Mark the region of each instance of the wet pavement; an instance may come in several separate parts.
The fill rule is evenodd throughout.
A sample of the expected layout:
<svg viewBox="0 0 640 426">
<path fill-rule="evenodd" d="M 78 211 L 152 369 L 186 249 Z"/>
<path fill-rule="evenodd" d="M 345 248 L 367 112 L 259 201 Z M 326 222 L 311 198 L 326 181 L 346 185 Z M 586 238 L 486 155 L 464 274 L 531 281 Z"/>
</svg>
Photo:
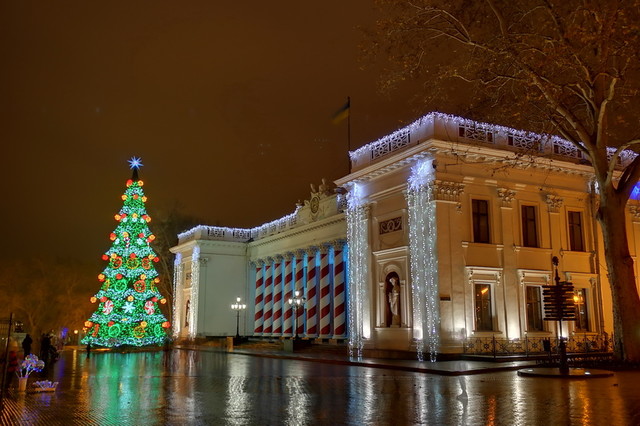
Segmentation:
<svg viewBox="0 0 640 426">
<path fill-rule="evenodd" d="M 612 377 L 586 380 L 519 377 L 514 369 L 519 365 L 484 363 L 472 361 L 452 361 L 436 364 L 407 361 L 360 360 L 354 364 L 335 356 L 322 356 L 322 363 L 311 354 L 303 355 L 269 352 L 257 355 L 248 351 L 195 350 L 184 348 L 165 352 L 117 353 L 113 352 L 93 353 L 88 359 L 82 351 L 65 350 L 45 378 L 60 382 L 54 393 L 11 393 L 5 401 L 0 424 L 19 425 L 388 425 L 426 424 L 431 425 L 553 425 L 590 424 L 627 425 L 640 424 L 640 372 L 616 372 Z M 455 376 L 446 374 L 447 368 L 467 367 L 469 374 Z M 416 371 L 422 366 L 433 372 Z"/>
</svg>

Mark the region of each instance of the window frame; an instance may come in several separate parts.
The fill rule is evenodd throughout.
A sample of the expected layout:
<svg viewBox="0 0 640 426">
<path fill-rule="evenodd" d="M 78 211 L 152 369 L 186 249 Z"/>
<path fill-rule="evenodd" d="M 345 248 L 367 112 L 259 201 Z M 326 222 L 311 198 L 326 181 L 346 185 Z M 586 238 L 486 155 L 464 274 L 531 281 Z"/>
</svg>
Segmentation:
<svg viewBox="0 0 640 426">
<path fill-rule="evenodd" d="M 588 289 L 580 287 L 578 288 L 574 288 L 574 295 L 575 315 L 576 319 L 574 322 L 574 332 L 579 333 L 588 333 L 592 331 L 590 320 L 591 316 L 589 310 L 589 298 Z M 581 305 L 583 308 L 583 312 L 581 315 L 579 311 Z M 581 324 L 586 324 L 586 328 L 581 327 Z"/>
<path fill-rule="evenodd" d="M 540 248 L 540 239 L 538 211 L 538 206 L 531 204 L 522 204 L 520 210 L 520 216 L 522 245 L 523 247 Z M 533 224 L 533 242 L 529 240 L 532 240 L 530 224 Z M 533 215 L 529 217 L 529 209 L 532 209 Z M 525 210 L 527 210 L 527 217 L 525 217 Z"/>
<path fill-rule="evenodd" d="M 489 200 L 481 198 L 471 198 L 471 228 L 472 240 L 474 243 L 487 244 L 491 244 L 492 239 L 491 236 L 491 216 Z M 476 206 L 482 203 L 486 208 L 486 212 L 481 212 L 476 209 Z M 487 227 L 484 233 L 481 229 L 483 225 Z M 486 238 L 484 238 L 486 233 Z"/>
<path fill-rule="evenodd" d="M 567 227 L 568 231 L 567 238 L 570 251 L 583 252 L 587 251 L 586 249 L 585 232 L 584 234 L 585 229 L 584 216 L 583 212 L 579 210 L 571 210 L 567 209 Z M 572 216 L 577 215 L 579 219 L 579 223 L 572 222 Z M 578 229 L 578 233 L 576 235 L 576 228 Z"/>
<path fill-rule="evenodd" d="M 538 285 L 525 285 L 525 310 L 526 328 L 527 332 L 546 332 L 545 327 L 543 309 L 542 287 Z M 531 300 L 529 289 L 533 289 L 537 290 L 537 300 Z M 535 309 L 536 318 L 535 319 L 530 310 Z M 539 326 L 536 329 L 535 326 Z M 537 305 L 537 307 L 533 305 Z"/>
<path fill-rule="evenodd" d="M 479 332 L 491 332 L 495 331 L 495 322 L 493 292 L 493 287 L 492 283 L 484 281 L 473 281 L 474 294 L 474 331 Z M 488 295 L 488 301 L 485 297 L 481 299 L 481 305 L 479 311 L 478 290 L 478 286 L 484 286 L 489 290 L 486 292 Z M 485 311 L 485 307 L 488 308 L 488 320 L 485 315 L 479 316 L 478 314 Z M 483 327 L 486 325 L 490 326 L 487 328 Z M 480 290 L 481 294 L 482 290 Z"/>
</svg>

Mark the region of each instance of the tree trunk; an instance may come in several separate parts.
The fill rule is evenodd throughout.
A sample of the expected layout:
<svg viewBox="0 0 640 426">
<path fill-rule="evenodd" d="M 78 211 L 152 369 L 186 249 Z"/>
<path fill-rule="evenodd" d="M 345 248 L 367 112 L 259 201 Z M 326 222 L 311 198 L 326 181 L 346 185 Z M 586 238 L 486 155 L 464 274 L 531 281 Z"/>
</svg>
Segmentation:
<svg viewBox="0 0 640 426">
<path fill-rule="evenodd" d="M 602 228 L 606 261 L 613 304 L 614 335 L 613 337 L 615 354 L 618 359 L 629 362 L 640 362 L 640 300 L 636 286 L 634 263 L 629 250 L 626 226 L 626 201 L 616 195 L 606 192 L 601 194 L 598 220 Z"/>
</svg>

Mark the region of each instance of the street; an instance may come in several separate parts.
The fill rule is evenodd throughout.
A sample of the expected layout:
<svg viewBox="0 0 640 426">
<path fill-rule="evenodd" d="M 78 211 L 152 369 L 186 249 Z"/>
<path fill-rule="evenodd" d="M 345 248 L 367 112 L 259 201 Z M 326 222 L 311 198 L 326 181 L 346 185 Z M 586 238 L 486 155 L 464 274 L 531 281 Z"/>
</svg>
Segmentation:
<svg viewBox="0 0 640 426">
<path fill-rule="evenodd" d="M 582 380 L 518 377 L 515 371 L 454 377 L 306 361 L 269 358 L 230 353 L 174 349 L 170 352 L 146 352 L 132 353 L 94 352 L 88 359 L 84 352 L 66 350 L 46 378 L 60 382 L 55 393 L 13 393 L 6 399 L 1 424 L 32 425 L 75 424 L 90 425 L 157 425 L 408 425 L 417 424 L 440 425 L 551 425 L 594 424 L 623 425 L 640 424 L 640 372 L 619 372 L 609 378 Z"/>
</svg>

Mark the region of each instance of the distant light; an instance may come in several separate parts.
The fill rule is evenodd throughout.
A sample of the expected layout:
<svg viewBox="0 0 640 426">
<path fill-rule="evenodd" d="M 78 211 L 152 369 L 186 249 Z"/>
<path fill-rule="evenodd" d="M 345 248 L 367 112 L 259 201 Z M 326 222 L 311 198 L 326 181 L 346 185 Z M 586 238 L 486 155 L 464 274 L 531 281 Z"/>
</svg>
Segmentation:
<svg viewBox="0 0 640 426">
<path fill-rule="evenodd" d="M 131 169 L 138 169 L 143 166 L 142 161 L 141 163 L 141 158 L 133 156 L 130 160 L 128 160 Z"/>
</svg>

